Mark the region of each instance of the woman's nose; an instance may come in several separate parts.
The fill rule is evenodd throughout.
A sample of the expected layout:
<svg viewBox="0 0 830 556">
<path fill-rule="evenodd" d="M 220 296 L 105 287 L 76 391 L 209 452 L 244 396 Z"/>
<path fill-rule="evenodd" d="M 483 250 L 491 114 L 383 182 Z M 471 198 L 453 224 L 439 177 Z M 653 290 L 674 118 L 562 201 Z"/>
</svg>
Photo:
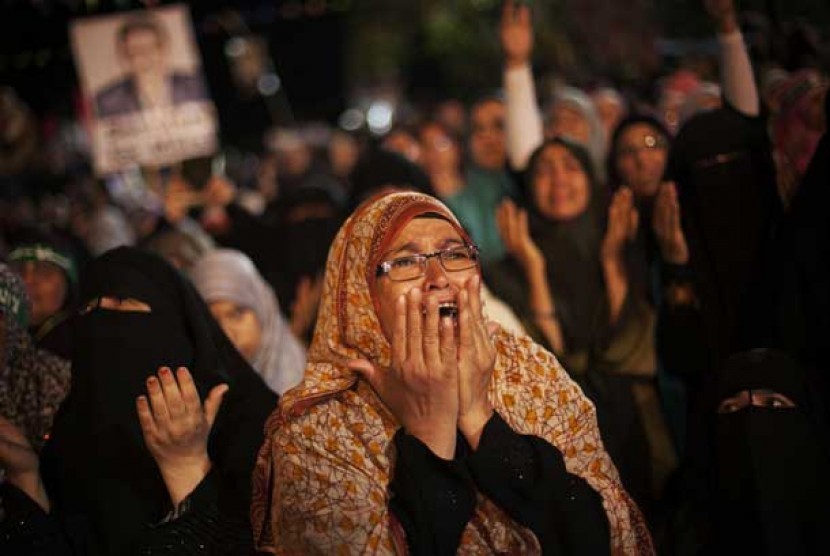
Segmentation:
<svg viewBox="0 0 830 556">
<path fill-rule="evenodd" d="M 432 257 L 426 260 L 424 287 L 424 290 L 435 289 L 445 288 L 449 283 L 446 271 L 443 267 L 438 257 Z"/>
</svg>

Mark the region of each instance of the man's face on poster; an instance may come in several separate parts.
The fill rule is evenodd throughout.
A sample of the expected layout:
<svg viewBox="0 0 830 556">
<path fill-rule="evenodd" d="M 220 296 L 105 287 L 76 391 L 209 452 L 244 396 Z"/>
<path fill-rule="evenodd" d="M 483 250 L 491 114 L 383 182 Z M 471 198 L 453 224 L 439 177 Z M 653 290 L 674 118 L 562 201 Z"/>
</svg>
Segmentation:
<svg viewBox="0 0 830 556">
<path fill-rule="evenodd" d="M 129 73 L 138 77 L 166 72 L 166 45 L 159 33 L 149 29 L 134 29 L 125 36 L 121 45 L 121 56 L 122 62 Z"/>
</svg>

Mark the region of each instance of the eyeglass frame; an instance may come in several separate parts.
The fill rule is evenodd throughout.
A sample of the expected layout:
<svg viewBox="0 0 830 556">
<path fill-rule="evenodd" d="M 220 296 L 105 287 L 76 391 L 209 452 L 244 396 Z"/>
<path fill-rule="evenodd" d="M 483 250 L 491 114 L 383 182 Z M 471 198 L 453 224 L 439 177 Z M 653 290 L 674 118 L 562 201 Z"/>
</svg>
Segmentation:
<svg viewBox="0 0 830 556">
<path fill-rule="evenodd" d="M 437 257 L 442 269 L 448 272 L 458 272 L 472 268 L 476 266 L 479 260 L 480 248 L 472 243 L 466 242 L 458 246 L 450 247 L 430 253 L 410 255 L 396 258 L 382 262 L 377 265 L 375 274 L 376 278 L 386 276 L 391 280 L 397 282 L 404 282 L 420 278 L 425 275 L 427 263 L 429 259 Z M 414 259 L 420 262 L 419 268 L 422 270 L 420 274 L 411 278 L 399 280 L 392 278 L 390 274 L 391 266 L 394 262 L 408 259 Z M 446 268 L 442 255 L 461 248 L 466 248 L 470 250 L 472 264 L 468 267 L 453 270 Z"/>
</svg>

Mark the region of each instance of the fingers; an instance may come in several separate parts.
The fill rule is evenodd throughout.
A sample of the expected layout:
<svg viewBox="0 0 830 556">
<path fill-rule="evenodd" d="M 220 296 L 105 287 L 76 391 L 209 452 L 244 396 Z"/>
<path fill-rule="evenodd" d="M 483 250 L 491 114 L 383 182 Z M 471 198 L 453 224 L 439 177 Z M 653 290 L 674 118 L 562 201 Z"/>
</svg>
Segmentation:
<svg viewBox="0 0 830 556">
<path fill-rule="evenodd" d="M 628 239 L 633 241 L 636 237 L 639 224 L 639 214 L 637 210 L 632 206 L 629 211 L 628 230 Z"/>
<path fill-rule="evenodd" d="M 423 344 L 422 341 L 422 312 L 421 307 L 422 293 L 420 289 L 416 287 L 411 289 L 407 295 L 407 318 L 406 322 L 407 330 L 407 355 L 406 359 L 415 362 L 422 361 Z"/>
<path fill-rule="evenodd" d="M 157 425 L 164 426 L 170 422 L 170 417 L 167 405 L 159 380 L 156 376 L 152 375 L 146 381 L 149 400 L 153 416 Z"/>
<path fill-rule="evenodd" d="M 515 9 L 513 0 L 507 0 L 503 3 L 502 12 L 502 24 L 506 24 L 512 20 Z"/>
<path fill-rule="evenodd" d="M 481 290 L 480 276 L 472 276 L 465 284 L 468 293 L 470 308 L 474 322 L 483 322 L 484 318 L 482 313 Z"/>
<path fill-rule="evenodd" d="M 183 367 L 178 367 L 176 375 L 181 393 L 181 398 L 184 404 L 186 412 L 198 412 L 201 408 L 201 402 L 199 394 L 191 375 L 187 368 Z"/>
<path fill-rule="evenodd" d="M 423 355 L 424 361 L 430 369 L 440 368 L 441 364 L 439 329 L 439 313 L 438 302 L 435 297 L 431 296 L 427 299 L 426 317 L 423 335 Z"/>
<path fill-rule="evenodd" d="M 458 320 L 459 328 L 459 348 L 460 352 L 469 350 L 474 346 L 473 328 L 473 324 L 470 306 L 470 295 L 467 289 L 465 288 L 460 291 L 459 296 Z"/>
<path fill-rule="evenodd" d="M 173 418 L 181 415 L 186 412 L 186 408 L 180 392 L 179 386 L 170 368 L 166 367 L 162 367 L 159 371 L 159 376 L 163 394 L 169 415 Z"/>
<path fill-rule="evenodd" d="M 396 367 L 406 359 L 407 347 L 406 341 L 407 335 L 407 301 L 406 296 L 402 295 L 396 300 L 395 309 L 395 322 L 392 341 L 392 357 Z"/>
<path fill-rule="evenodd" d="M 457 364 L 457 351 L 455 330 L 455 326 L 452 318 L 448 316 L 441 319 L 440 326 L 440 350 L 442 366 L 448 369 L 454 369 Z"/>
<path fill-rule="evenodd" d="M 468 294 L 470 315 L 471 319 L 474 345 L 477 352 L 482 352 L 491 349 L 490 333 L 487 321 L 483 313 L 483 307 L 481 299 L 481 282 L 479 276 L 473 276 L 465 285 Z"/>
<path fill-rule="evenodd" d="M 211 389 L 205 401 L 204 406 L 205 419 L 209 428 L 212 427 L 226 393 L 229 389 L 228 384 L 220 384 Z"/>
<path fill-rule="evenodd" d="M 500 205 L 497 211 L 497 225 L 502 239 L 509 251 L 513 251 L 515 246 L 515 242 L 512 223 L 512 214 L 514 207 L 513 203 L 508 199 L 505 199 Z"/>
<path fill-rule="evenodd" d="M 347 365 L 349 369 L 357 373 L 361 376 L 377 391 L 379 391 L 378 376 L 378 372 L 372 363 L 365 359 L 355 359 L 348 362 Z"/>
<path fill-rule="evenodd" d="M 656 198 L 654 210 L 654 228 L 657 235 L 668 239 L 672 232 L 680 227 L 680 209 L 675 186 L 673 182 L 668 182 L 661 185 Z"/>
<path fill-rule="evenodd" d="M 521 25 L 526 26 L 530 26 L 530 7 L 524 4 L 517 7 L 518 11 L 516 15 L 517 20 Z"/>
<path fill-rule="evenodd" d="M 518 238 L 522 245 L 526 246 L 533 243 L 533 241 L 530 235 L 529 226 L 529 219 L 527 210 L 517 208 L 516 225 Z"/>
<path fill-rule="evenodd" d="M 158 433 L 156 425 L 147 397 L 142 395 L 136 399 L 136 408 L 139 421 L 145 441 L 145 442 L 149 442 L 156 437 Z"/>
</svg>

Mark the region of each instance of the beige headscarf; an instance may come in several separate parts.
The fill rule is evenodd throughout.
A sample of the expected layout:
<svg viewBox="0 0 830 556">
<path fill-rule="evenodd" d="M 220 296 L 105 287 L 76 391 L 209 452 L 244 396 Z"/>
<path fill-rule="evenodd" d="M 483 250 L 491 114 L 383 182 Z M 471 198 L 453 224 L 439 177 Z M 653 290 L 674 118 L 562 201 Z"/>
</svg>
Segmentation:
<svg viewBox="0 0 830 556">
<path fill-rule="evenodd" d="M 467 235 L 444 205 L 428 195 L 407 192 L 389 194 L 367 201 L 347 220 L 332 245 L 327 265 L 322 302 L 303 383 L 286 394 L 266 426 L 266 441 L 260 452 L 255 474 L 252 519 L 258 549 L 277 554 L 403 554 L 407 550 L 402 528 L 388 509 L 388 488 L 396 454 L 392 440 L 399 424 L 367 383 L 346 367 L 347 360 L 363 357 L 384 368 L 390 364 L 390 346 L 380 327 L 372 294 L 377 261 L 399 230 L 418 214 L 439 213 L 452 222 L 465 239 Z M 489 393 L 492 406 L 515 431 L 547 440 L 562 452 L 568 471 L 584 478 L 602 497 L 610 525 L 612 548 L 614 554 L 653 554 L 652 544 L 640 513 L 619 482 L 616 469 L 602 446 L 593 406 L 561 368 L 554 356 L 527 338 L 499 330 L 494 339 L 498 354 Z M 533 534 L 513 521 L 505 512 L 479 493 L 476 511 L 462 534 L 459 554 L 539 554 L 539 543 Z"/>
</svg>

